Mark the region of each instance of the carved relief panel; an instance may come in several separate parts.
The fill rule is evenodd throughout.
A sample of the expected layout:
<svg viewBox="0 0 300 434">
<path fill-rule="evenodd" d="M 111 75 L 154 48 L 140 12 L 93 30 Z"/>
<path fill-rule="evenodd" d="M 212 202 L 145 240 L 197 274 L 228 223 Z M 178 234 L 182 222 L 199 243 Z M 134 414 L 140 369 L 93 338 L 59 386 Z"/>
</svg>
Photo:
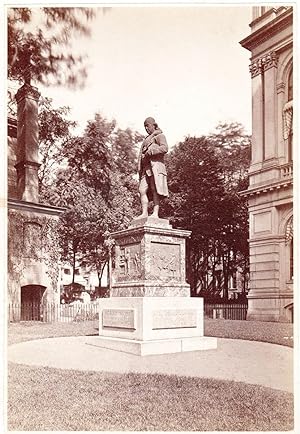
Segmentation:
<svg viewBox="0 0 300 434">
<path fill-rule="evenodd" d="M 117 265 L 116 269 L 117 275 L 117 280 L 120 281 L 132 280 L 141 277 L 142 272 L 141 259 L 141 244 L 130 244 L 125 246 L 120 246 L 117 256 Z"/>
<path fill-rule="evenodd" d="M 180 260 L 180 244 L 170 244 L 158 242 L 151 242 L 150 274 L 153 279 L 165 281 L 180 280 L 181 275 Z"/>
</svg>

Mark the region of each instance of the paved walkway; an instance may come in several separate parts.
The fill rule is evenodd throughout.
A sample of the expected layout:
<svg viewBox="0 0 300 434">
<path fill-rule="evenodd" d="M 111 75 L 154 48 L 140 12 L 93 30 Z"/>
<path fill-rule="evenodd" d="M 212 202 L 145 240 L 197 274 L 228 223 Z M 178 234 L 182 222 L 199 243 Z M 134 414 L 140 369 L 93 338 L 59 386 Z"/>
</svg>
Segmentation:
<svg viewBox="0 0 300 434">
<path fill-rule="evenodd" d="M 8 346 L 8 360 L 15 363 L 37 366 L 47 366 L 55 368 L 88 371 L 101 371 L 122 373 L 129 372 L 175 374 L 182 376 L 205 377 L 238 381 L 265 386 L 293 393 L 293 348 L 268 343 L 231 339 L 218 339 L 218 349 L 212 350 L 196 351 L 163 355 L 138 356 L 97 347 L 97 336 L 84 336 L 82 337 L 69 337 L 51 338 L 34 340 Z"/>
</svg>

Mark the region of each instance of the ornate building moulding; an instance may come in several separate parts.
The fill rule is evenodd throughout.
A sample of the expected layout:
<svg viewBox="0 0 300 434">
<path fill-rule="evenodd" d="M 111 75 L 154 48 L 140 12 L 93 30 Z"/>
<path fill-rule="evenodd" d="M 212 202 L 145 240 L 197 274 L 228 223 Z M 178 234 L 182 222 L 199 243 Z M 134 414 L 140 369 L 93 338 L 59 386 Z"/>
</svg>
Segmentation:
<svg viewBox="0 0 300 434">
<path fill-rule="evenodd" d="M 284 181 L 283 182 L 261 187 L 245 190 L 238 193 L 242 196 L 247 197 L 263 194 L 270 193 L 270 192 L 278 190 L 282 188 L 286 188 L 293 185 L 293 181 L 292 179 L 288 179 Z"/>
<path fill-rule="evenodd" d="M 250 51 L 262 44 L 264 42 L 270 40 L 270 38 L 277 34 L 282 30 L 293 24 L 293 8 L 291 7 L 277 17 L 271 22 L 267 23 L 249 36 L 239 42 L 242 46 Z"/>
<path fill-rule="evenodd" d="M 274 51 L 272 51 L 262 58 L 263 68 L 264 66 L 264 71 L 265 71 L 273 67 L 276 67 L 277 69 L 278 61 L 278 56 L 276 52 Z"/>
<path fill-rule="evenodd" d="M 258 75 L 262 73 L 263 71 L 262 62 L 261 64 L 261 59 L 259 59 L 256 61 L 251 63 L 249 67 L 249 70 L 251 74 L 251 78 L 253 78 Z"/>
<path fill-rule="evenodd" d="M 276 52 L 275 51 L 271 51 L 271 52 L 260 58 L 254 61 L 250 64 L 249 68 L 251 75 L 252 78 L 273 67 L 277 67 L 278 63 L 278 56 Z"/>
</svg>

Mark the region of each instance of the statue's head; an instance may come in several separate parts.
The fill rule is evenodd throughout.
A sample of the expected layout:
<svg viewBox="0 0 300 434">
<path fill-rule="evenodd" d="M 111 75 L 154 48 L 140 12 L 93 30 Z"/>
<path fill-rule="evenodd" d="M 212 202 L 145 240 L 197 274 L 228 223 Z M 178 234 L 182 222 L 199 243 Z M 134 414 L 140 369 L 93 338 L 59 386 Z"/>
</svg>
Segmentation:
<svg viewBox="0 0 300 434">
<path fill-rule="evenodd" d="M 150 134 L 154 132 L 158 127 L 158 125 L 153 117 L 147 117 L 144 122 L 144 126 L 148 134 Z"/>
</svg>

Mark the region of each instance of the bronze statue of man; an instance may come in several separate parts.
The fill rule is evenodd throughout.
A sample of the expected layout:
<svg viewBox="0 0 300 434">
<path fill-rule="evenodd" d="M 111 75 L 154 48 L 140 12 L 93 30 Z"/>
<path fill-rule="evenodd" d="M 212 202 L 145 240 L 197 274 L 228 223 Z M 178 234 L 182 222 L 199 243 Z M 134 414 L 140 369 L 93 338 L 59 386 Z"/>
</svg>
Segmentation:
<svg viewBox="0 0 300 434">
<path fill-rule="evenodd" d="M 147 218 L 149 201 L 152 199 L 154 204 L 152 216 L 158 218 L 160 198 L 168 196 L 167 175 L 166 168 L 164 162 L 164 156 L 168 151 L 168 147 L 165 135 L 162 133 L 153 117 L 148 117 L 144 122 L 144 126 L 148 135 L 142 144 L 138 160 L 139 186 L 139 191 L 142 209 L 142 214 L 136 218 Z"/>
</svg>

